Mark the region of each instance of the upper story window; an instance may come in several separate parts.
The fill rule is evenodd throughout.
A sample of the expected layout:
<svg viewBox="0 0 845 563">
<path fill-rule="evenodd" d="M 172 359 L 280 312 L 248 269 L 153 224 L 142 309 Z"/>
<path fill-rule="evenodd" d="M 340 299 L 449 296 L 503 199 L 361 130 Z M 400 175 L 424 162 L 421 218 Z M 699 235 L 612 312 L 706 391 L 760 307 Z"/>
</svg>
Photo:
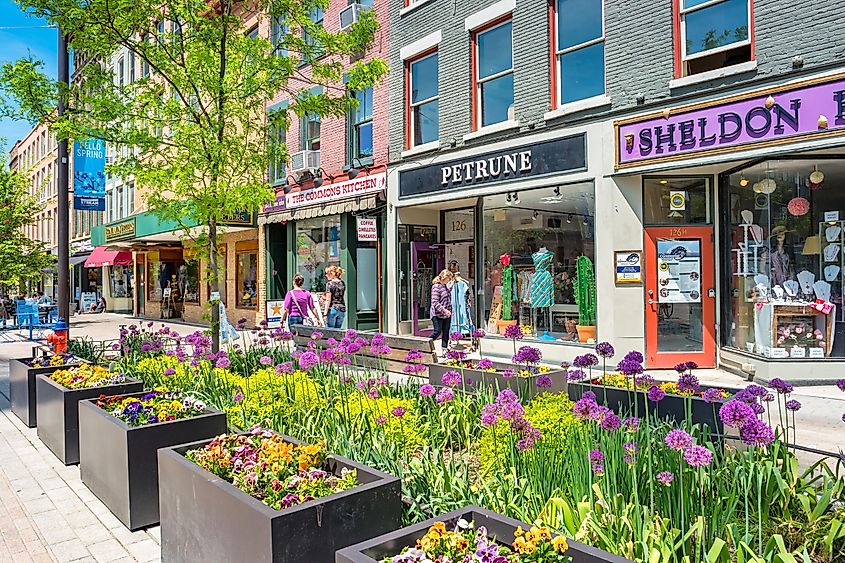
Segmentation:
<svg viewBox="0 0 845 563">
<path fill-rule="evenodd" d="M 125 62 L 123 57 L 120 57 L 116 66 L 116 70 L 118 85 L 122 87 L 125 83 Z"/>
<path fill-rule="evenodd" d="M 603 9 L 603 0 L 556 0 L 555 34 L 556 76 L 557 106 L 605 94 L 604 18 Z"/>
<path fill-rule="evenodd" d="M 286 32 L 286 28 L 282 16 L 276 16 L 271 19 L 270 32 L 270 41 L 275 55 L 282 56 L 287 55 L 287 52 L 283 45 Z"/>
<path fill-rule="evenodd" d="M 286 180 L 286 162 L 285 157 L 286 132 L 283 127 L 271 124 L 268 130 L 268 143 L 270 162 L 268 173 L 268 180 L 271 185 L 275 185 L 284 184 Z"/>
<path fill-rule="evenodd" d="M 136 71 L 135 67 L 136 63 L 136 57 L 134 51 L 129 51 L 129 82 L 134 83 L 136 79 Z"/>
<path fill-rule="evenodd" d="M 438 53 L 428 55 L 408 63 L 408 71 L 407 75 L 409 98 L 408 118 L 409 136 L 408 148 L 439 140 L 439 86 Z"/>
<path fill-rule="evenodd" d="M 349 134 L 350 152 L 350 164 L 354 165 L 353 159 L 371 159 L 373 155 L 373 88 L 367 88 L 363 90 L 352 92 L 351 96 L 358 101 L 358 106 L 350 112 Z"/>
<path fill-rule="evenodd" d="M 147 78 L 150 73 L 150 65 L 146 58 L 142 58 L 140 63 L 141 67 L 141 78 Z M 147 42 L 150 40 L 148 35 L 144 35 L 142 38 L 142 42 Z"/>
<path fill-rule="evenodd" d="M 251 39 L 257 39 L 259 35 L 259 30 L 258 25 L 256 25 L 252 27 L 252 28 L 248 30 L 246 35 Z"/>
<path fill-rule="evenodd" d="M 302 33 L 302 39 L 307 46 L 306 53 L 303 53 L 302 62 L 305 63 L 321 56 L 321 50 L 317 38 L 305 28 L 303 26 Z M 324 12 L 322 8 L 316 6 L 311 8 L 310 18 L 313 23 L 318 26 L 323 26 Z"/>
<path fill-rule="evenodd" d="M 313 113 L 302 116 L 301 123 L 301 149 L 319 151 L 320 149 L 320 139 L 321 119 L 319 115 Z"/>
<path fill-rule="evenodd" d="M 514 119 L 514 84 L 512 38 L 512 22 L 509 20 L 475 34 L 475 66 L 476 70 L 475 83 L 475 113 L 477 117 L 474 129 Z"/>
<path fill-rule="evenodd" d="M 677 0 L 679 4 L 680 31 L 679 59 L 681 76 L 686 76 L 717 69 L 749 61 L 753 58 L 751 25 L 752 17 L 752 0 Z"/>
</svg>

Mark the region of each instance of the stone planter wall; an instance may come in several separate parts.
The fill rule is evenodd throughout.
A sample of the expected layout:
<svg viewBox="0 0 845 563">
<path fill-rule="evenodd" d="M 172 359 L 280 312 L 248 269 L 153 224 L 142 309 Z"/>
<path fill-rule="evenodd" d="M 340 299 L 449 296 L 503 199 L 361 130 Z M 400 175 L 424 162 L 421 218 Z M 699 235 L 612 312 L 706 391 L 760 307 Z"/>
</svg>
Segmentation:
<svg viewBox="0 0 845 563">
<path fill-rule="evenodd" d="M 534 375 L 527 377 L 518 377 L 505 378 L 501 373 L 507 369 L 517 369 L 514 365 L 493 362 L 494 367 L 497 371 L 491 372 L 474 369 L 460 369 L 440 363 L 428 365 L 429 383 L 437 387 L 443 387 L 442 375 L 450 371 L 456 371 L 462 375 L 466 382 L 466 392 L 473 392 L 483 388 L 491 388 L 495 391 L 507 388 L 513 391 L 522 397 L 529 399 L 540 393 L 549 392 L 554 393 L 565 392 L 567 388 L 567 371 L 560 369 L 554 369 L 544 374 Z M 535 382 L 540 375 L 548 375 L 552 381 L 551 387 L 545 388 L 539 388 Z"/>
<path fill-rule="evenodd" d="M 400 529 L 338 551 L 335 563 L 381 563 L 385 558 L 400 554 L 404 547 L 414 547 L 417 540 L 422 537 L 435 522 L 444 522 L 447 529 L 452 530 L 458 520 L 462 518 L 469 522 L 474 522 L 476 530 L 479 526 L 487 527 L 488 537 L 495 537 L 498 543 L 510 546 L 516 529 L 519 525 L 525 530 L 530 529 L 531 525 L 490 511 L 479 507 L 469 506 L 411 526 Z M 567 538 L 569 548 L 566 554 L 572 558 L 572 563 L 632 563 L 631 560 L 594 548 Z"/>
<path fill-rule="evenodd" d="M 342 468 L 356 469 L 359 485 L 353 489 L 311 501 L 283 510 L 275 510 L 240 490 L 230 483 L 208 472 L 184 457 L 184 452 L 207 445 L 208 441 L 159 450 L 159 477 L 162 560 L 171 563 L 211 561 L 247 561 L 255 563 L 330 563 L 334 561 L 336 550 L 395 529 L 402 524 L 401 482 L 396 478 L 338 456 L 330 460 L 328 469 L 338 475 Z"/>
<path fill-rule="evenodd" d="M 129 530 L 135 530 L 158 523 L 159 519 L 158 470 L 157 449 L 212 438 L 227 431 L 226 414 L 211 409 L 196 417 L 135 427 L 128 425 L 97 406 L 96 399 L 79 402 L 79 449 L 80 473 L 83 482 Z M 145 393 L 137 393 L 129 396 L 142 397 Z"/>
<path fill-rule="evenodd" d="M 143 383 L 128 378 L 126 383 L 101 387 L 72 390 L 63 387 L 44 375 L 38 375 L 36 382 L 36 399 L 38 423 L 37 436 L 65 465 L 72 465 L 79 462 L 79 401 L 98 397 L 102 395 L 124 395 L 143 391 Z"/>
</svg>

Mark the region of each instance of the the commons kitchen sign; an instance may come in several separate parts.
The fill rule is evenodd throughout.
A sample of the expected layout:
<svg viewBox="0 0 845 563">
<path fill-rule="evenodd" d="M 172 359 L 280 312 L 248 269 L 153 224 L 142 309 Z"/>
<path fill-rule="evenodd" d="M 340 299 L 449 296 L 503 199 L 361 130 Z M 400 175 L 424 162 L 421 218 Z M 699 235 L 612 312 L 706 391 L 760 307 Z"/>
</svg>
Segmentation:
<svg viewBox="0 0 845 563">
<path fill-rule="evenodd" d="M 842 134 L 845 129 L 845 75 L 838 75 L 754 92 L 716 101 L 698 104 L 616 122 L 616 169 L 622 169 L 635 166 L 739 149 L 779 144 L 794 141 Z"/>
<path fill-rule="evenodd" d="M 136 233 L 136 222 L 134 216 L 132 218 L 114 223 L 105 226 L 104 231 L 105 231 L 104 238 L 105 242 L 109 242 L 133 238 Z"/>
<path fill-rule="evenodd" d="M 489 184 L 533 178 L 557 173 L 581 170 L 586 169 L 586 153 L 585 136 L 582 134 L 564 138 L 530 144 L 472 156 L 407 170 L 400 171 L 399 188 L 400 197 L 412 197 L 437 192 L 475 187 Z"/>
</svg>

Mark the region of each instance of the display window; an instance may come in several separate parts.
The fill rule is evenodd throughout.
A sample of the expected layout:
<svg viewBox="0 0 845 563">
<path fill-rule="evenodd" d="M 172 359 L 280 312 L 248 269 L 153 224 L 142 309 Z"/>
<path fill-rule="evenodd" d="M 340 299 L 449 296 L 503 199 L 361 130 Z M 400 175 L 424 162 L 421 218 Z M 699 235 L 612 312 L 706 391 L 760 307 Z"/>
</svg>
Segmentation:
<svg viewBox="0 0 845 563">
<path fill-rule="evenodd" d="M 340 242 L 341 220 L 340 214 L 298 221 L 295 226 L 296 234 L 295 271 L 302 274 L 305 279 L 303 288 L 315 292 L 324 292 L 326 281 L 324 273 L 326 268 L 330 265 L 340 265 Z"/>
<path fill-rule="evenodd" d="M 132 296 L 132 266 L 127 266 L 117 265 L 109 267 L 110 294 L 112 298 L 128 298 Z"/>
<path fill-rule="evenodd" d="M 483 322 L 488 333 L 506 334 L 509 325 L 519 325 L 526 338 L 565 342 L 586 342 L 595 339 L 595 279 L 594 260 L 595 196 L 592 182 L 572 185 L 506 193 L 484 198 L 482 206 L 483 246 Z M 584 296 L 579 309 L 578 295 Z"/>
<path fill-rule="evenodd" d="M 236 275 L 237 299 L 237 306 L 241 308 L 257 308 L 257 278 L 258 260 L 257 249 L 258 251 L 257 241 L 247 241 L 236 243 L 236 264 L 237 268 Z"/>
<path fill-rule="evenodd" d="M 199 303 L 200 260 L 196 259 L 187 261 L 179 267 L 178 281 L 181 292 L 185 303 Z"/>
<path fill-rule="evenodd" d="M 804 358 L 845 357 L 845 315 L 843 305 L 845 257 L 842 251 L 845 240 L 845 196 L 839 188 L 845 180 L 845 159 L 790 158 L 766 160 L 737 170 L 722 177 L 723 189 L 727 191 L 729 224 L 722 251 L 732 270 L 722 276 L 729 284 L 729 291 L 724 292 L 723 314 L 728 317 L 723 337 L 726 345 L 755 354 L 773 358 Z"/>
</svg>

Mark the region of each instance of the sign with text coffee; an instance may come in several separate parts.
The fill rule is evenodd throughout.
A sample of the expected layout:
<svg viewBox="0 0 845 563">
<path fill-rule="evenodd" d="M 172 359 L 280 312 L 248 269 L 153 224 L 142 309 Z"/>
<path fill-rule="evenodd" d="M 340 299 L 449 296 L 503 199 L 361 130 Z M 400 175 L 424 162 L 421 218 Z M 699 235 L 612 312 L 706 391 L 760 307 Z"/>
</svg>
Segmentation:
<svg viewBox="0 0 845 563">
<path fill-rule="evenodd" d="M 400 171 L 399 180 L 400 185 L 399 190 L 400 197 L 412 197 L 431 193 L 476 187 L 503 182 L 509 182 L 539 177 L 564 172 L 571 172 L 586 169 L 586 149 L 585 134 L 529 144 L 471 156 L 407 170 Z"/>
<path fill-rule="evenodd" d="M 774 145 L 788 142 L 843 134 L 845 130 L 845 75 L 839 75 L 761 90 L 745 95 L 678 108 L 667 109 L 662 112 L 616 122 L 616 168 L 620 169 L 647 164 L 722 152 L 729 150 Z"/>
</svg>

